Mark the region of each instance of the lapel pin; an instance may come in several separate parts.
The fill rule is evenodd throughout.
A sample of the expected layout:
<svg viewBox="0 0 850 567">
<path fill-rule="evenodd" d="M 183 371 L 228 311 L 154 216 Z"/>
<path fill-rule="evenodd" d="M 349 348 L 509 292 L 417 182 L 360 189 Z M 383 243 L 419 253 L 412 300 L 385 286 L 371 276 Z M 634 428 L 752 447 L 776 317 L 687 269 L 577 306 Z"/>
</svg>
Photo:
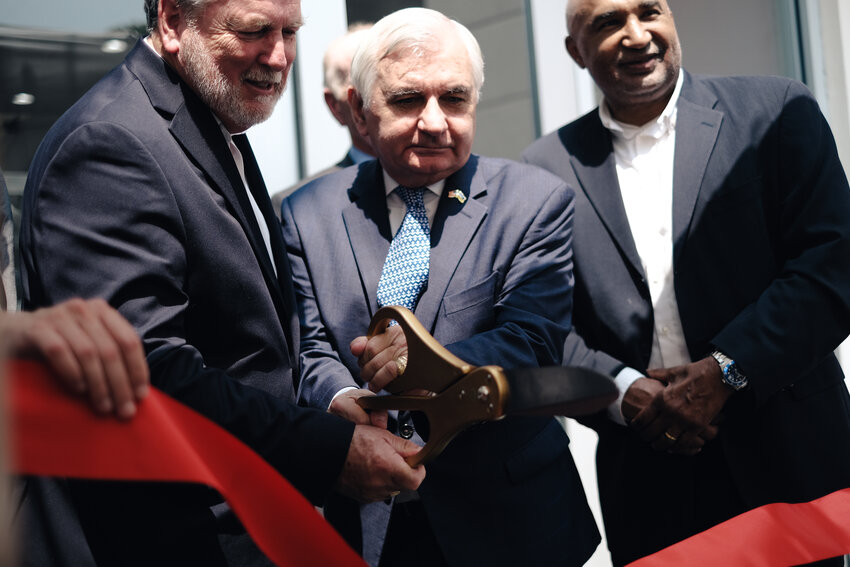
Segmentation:
<svg viewBox="0 0 850 567">
<path fill-rule="evenodd" d="M 449 191 L 448 196 L 450 199 L 453 198 L 457 199 L 462 205 L 467 199 L 464 193 L 461 190 L 457 189 Z"/>
</svg>

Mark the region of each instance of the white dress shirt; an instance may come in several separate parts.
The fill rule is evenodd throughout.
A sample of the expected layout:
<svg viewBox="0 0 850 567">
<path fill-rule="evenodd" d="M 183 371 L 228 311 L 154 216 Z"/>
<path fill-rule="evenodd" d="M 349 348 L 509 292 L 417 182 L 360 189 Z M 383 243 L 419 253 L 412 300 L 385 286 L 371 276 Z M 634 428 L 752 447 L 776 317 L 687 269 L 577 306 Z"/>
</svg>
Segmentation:
<svg viewBox="0 0 850 567">
<path fill-rule="evenodd" d="M 401 225 L 407 210 L 407 206 L 401 196 L 394 191 L 400 184 L 395 181 L 384 171 L 383 175 L 387 200 L 387 206 L 391 231 L 393 235 L 397 232 Z M 429 222 L 429 226 L 433 225 L 434 218 L 445 183 L 445 178 L 427 187 L 423 195 L 424 204 Z"/>
<path fill-rule="evenodd" d="M 654 315 L 654 328 L 649 368 L 666 368 L 691 362 L 682 327 L 674 289 L 672 223 L 674 154 L 676 133 L 677 103 L 683 80 L 681 72 L 672 96 L 663 112 L 656 119 L 641 126 L 635 126 L 616 121 L 611 115 L 606 104 L 600 105 L 599 115 L 603 125 L 611 132 L 618 179 L 622 197 L 632 234 L 648 284 Z M 622 397 L 630 385 L 643 374 L 635 369 L 625 368 L 615 379 L 621 396 L 609 409 L 609 414 L 618 422 L 625 423 L 621 411 Z"/>
<path fill-rule="evenodd" d="M 247 195 L 263 238 L 268 255 L 276 276 L 277 274 L 277 268 L 275 263 L 270 241 L 269 227 L 249 187 L 246 177 L 244 167 L 244 161 L 241 153 L 232 138 L 232 136 L 225 126 L 215 117 L 228 143 L 228 147 L 233 157 L 243 183 L 243 187 Z"/>
</svg>

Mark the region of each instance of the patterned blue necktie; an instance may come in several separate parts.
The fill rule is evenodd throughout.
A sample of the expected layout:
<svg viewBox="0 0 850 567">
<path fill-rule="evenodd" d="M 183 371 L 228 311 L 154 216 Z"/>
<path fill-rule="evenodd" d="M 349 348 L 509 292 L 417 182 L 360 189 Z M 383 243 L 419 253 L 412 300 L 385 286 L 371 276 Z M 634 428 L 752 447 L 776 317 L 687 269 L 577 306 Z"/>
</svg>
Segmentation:
<svg viewBox="0 0 850 567">
<path fill-rule="evenodd" d="M 378 285 L 377 297 L 379 306 L 392 305 L 401 305 L 413 311 L 420 293 L 427 282 L 429 273 L 430 241 L 430 229 L 423 198 L 424 188 L 410 188 L 398 186 L 395 190 L 408 207 L 401 225 L 391 243 Z"/>
</svg>

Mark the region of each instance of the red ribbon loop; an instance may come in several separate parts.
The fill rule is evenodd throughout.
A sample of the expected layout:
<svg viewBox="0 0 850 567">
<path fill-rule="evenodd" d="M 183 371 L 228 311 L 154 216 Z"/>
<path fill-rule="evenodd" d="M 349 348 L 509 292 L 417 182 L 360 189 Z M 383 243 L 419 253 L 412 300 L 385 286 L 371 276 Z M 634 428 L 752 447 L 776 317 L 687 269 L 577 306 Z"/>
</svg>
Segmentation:
<svg viewBox="0 0 850 567">
<path fill-rule="evenodd" d="M 7 411 L 11 417 L 12 471 L 19 474 L 95 479 L 184 482 L 200 483 L 216 488 L 228 502 L 260 549 L 278 566 L 307 567 L 363 567 L 365 563 L 324 520 L 308 501 L 275 470 L 247 446 L 211 421 L 155 389 L 140 405 L 137 415 L 127 422 L 97 416 L 84 404 L 65 393 L 42 365 L 33 362 L 13 361 L 6 368 L 9 387 Z"/>
</svg>

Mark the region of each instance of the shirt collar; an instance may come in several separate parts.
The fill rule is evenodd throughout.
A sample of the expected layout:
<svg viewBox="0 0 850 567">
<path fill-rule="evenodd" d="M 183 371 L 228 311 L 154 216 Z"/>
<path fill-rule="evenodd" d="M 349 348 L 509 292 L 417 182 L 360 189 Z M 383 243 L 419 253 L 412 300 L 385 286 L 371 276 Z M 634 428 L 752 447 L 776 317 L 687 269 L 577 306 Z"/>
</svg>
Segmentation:
<svg viewBox="0 0 850 567">
<path fill-rule="evenodd" d="M 604 101 L 599 107 L 599 116 L 603 126 L 611 132 L 614 136 L 626 139 L 632 139 L 641 134 L 656 138 L 660 138 L 675 129 L 677 114 L 677 104 L 683 83 L 684 73 L 680 70 L 673 92 L 663 112 L 655 119 L 643 125 L 637 126 L 620 122 L 613 118 L 607 105 Z"/>
<path fill-rule="evenodd" d="M 387 172 L 383 169 L 383 178 L 385 186 L 386 195 L 389 196 L 395 189 L 397 187 L 401 185 L 391 178 Z M 445 179 L 443 179 L 425 187 L 427 189 L 439 197 L 442 193 L 445 183 Z"/>
<path fill-rule="evenodd" d="M 351 146 L 348 153 L 351 158 L 356 165 L 361 163 L 375 158 L 371 155 L 353 146 Z"/>
</svg>

